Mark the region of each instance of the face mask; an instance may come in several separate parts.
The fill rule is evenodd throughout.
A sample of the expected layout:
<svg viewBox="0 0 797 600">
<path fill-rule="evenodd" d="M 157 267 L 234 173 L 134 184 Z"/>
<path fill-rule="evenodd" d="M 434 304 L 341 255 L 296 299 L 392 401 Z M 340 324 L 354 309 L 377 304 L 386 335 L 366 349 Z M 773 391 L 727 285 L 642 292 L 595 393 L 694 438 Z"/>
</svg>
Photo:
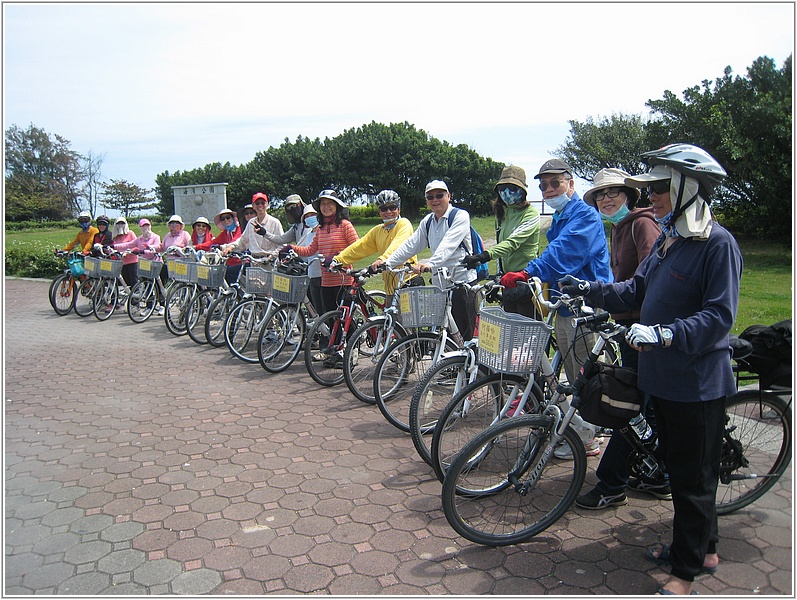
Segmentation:
<svg viewBox="0 0 797 600">
<path fill-rule="evenodd" d="M 147 225 L 141 227 L 142 235 L 142 237 L 146 239 L 150 236 L 151 231 L 151 227 Z"/>
<path fill-rule="evenodd" d="M 230 223 L 229 224 L 224 226 L 224 228 L 227 232 L 232 233 L 236 230 L 237 226 L 235 222 L 236 221 L 230 221 Z"/>
<path fill-rule="evenodd" d="M 399 217 L 397 215 L 396 217 L 387 219 L 383 218 L 382 220 L 385 227 L 389 226 L 387 225 L 395 224 L 397 221 Z"/>
<path fill-rule="evenodd" d="M 630 214 L 630 211 L 627 205 L 622 205 L 613 215 L 607 215 L 600 211 L 602 218 L 606 220 L 615 225 L 617 224 Z"/>
<path fill-rule="evenodd" d="M 545 199 L 544 202 L 553 210 L 558 212 L 562 210 L 571 199 L 565 194 L 552 198 Z"/>
<path fill-rule="evenodd" d="M 91 223 L 89 222 L 80 222 L 79 225 L 81 229 L 85 232 L 86 230 L 87 232 L 91 225 Z"/>
<path fill-rule="evenodd" d="M 522 189 L 518 188 L 514 190 L 507 189 L 499 190 L 499 195 L 502 201 L 509 206 L 516 204 L 522 201 L 524 196 L 524 193 Z"/>
<path fill-rule="evenodd" d="M 307 228 L 312 229 L 318 226 L 318 218 L 315 216 L 310 216 L 305 219 L 304 223 Z"/>
</svg>

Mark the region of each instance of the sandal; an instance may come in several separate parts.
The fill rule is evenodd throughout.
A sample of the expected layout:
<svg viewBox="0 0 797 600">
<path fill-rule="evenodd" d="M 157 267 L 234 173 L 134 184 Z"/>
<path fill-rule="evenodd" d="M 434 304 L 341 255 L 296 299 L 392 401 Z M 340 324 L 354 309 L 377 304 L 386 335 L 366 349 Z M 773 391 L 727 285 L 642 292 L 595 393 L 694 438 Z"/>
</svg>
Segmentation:
<svg viewBox="0 0 797 600">
<path fill-rule="evenodd" d="M 652 548 L 648 548 L 644 554 L 647 559 L 655 564 L 662 566 L 671 566 L 670 559 L 670 547 L 668 544 L 667 546 L 663 546 L 658 555 L 655 555 Z M 718 568 L 717 566 L 711 567 L 702 566 L 702 574 L 713 574 L 717 572 Z"/>
<path fill-rule="evenodd" d="M 662 587 L 660 587 L 655 593 L 654 595 L 679 595 L 674 592 L 673 592 Z M 700 593 L 696 592 L 698 591 L 692 590 L 690 594 L 693 595 L 697 595 Z"/>
</svg>

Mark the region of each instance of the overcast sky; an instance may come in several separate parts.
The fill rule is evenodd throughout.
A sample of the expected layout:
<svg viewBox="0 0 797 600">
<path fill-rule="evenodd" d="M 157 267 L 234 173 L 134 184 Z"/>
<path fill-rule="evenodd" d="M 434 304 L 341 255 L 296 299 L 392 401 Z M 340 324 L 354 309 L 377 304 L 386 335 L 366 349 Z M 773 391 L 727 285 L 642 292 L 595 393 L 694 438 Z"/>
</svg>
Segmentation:
<svg viewBox="0 0 797 600">
<path fill-rule="evenodd" d="M 3 127 L 33 125 L 67 138 L 78 153 L 104 154 L 103 179 L 124 179 L 144 187 L 154 187 L 156 174 L 197 168 L 213 162 L 247 163 L 257 152 L 301 136 L 324 139 L 369 122 L 408 122 L 437 138 L 469 146 L 484 156 L 525 167 L 530 178 L 569 133 L 568 121 L 626 113 L 648 114 L 644 104 L 670 90 L 679 95 L 688 87 L 719 77 L 728 64 L 741 76 L 759 55 L 773 57 L 779 69 L 794 47 L 794 3 L 574 3 L 526 4 L 472 3 L 92 4 L 3 4 Z"/>
</svg>

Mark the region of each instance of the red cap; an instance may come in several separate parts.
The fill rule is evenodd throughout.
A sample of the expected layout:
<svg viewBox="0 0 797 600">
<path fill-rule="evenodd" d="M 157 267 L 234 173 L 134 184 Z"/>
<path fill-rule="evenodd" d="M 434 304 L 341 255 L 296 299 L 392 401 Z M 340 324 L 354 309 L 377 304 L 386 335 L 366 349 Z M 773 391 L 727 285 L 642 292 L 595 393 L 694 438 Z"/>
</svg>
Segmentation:
<svg viewBox="0 0 797 600">
<path fill-rule="evenodd" d="M 267 204 L 269 200 L 268 197 L 265 193 L 260 192 L 253 194 L 252 201 L 253 205 L 258 199 L 262 199 L 266 201 Z"/>
</svg>

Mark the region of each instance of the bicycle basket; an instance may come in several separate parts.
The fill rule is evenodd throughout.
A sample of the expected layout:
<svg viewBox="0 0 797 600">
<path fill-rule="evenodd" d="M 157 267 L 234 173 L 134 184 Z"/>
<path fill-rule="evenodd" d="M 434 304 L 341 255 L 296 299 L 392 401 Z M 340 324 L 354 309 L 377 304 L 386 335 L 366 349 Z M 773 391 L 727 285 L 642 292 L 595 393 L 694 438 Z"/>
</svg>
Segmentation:
<svg viewBox="0 0 797 600">
<path fill-rule="evenodd" d="M 480 313 L 478 361 L 492 370 L 507 373 L 533 373 L 539 366 L 542 356 L 546 351 L 552 328 L 545 323 L 518 314 L 508 313 L 497 307 L 483 307 Z"/>
<path fill-rule="evenodd" d="M 216 288 L 221 287 L 227 268 L 227 264 L 213 265 L 196 264 L 196 283 L 211 288 Z"/>
<path fill-rule="evenodd" d="M 84 258 L 84 262 L 83 267 L 84 271 L 89 277 L 98 278 L 100 277 L 100 261 L 99 259 L 88 256 Z"/>
<path fill-rule="evenodd" d="M 179 282 L 190 283 L 196 283 L 196 271 L 197 263 L 193 261 L 180 260 L 172 259 L 174 260 L 167 259 L 166 263 L 168 271 L 168 276 L 174 280 Z"/>
<path fill-rule="evenodd" d="M 121 260 L 113 260 L 102 258 L 100 262 L 99 270 L 102 277 L 111 278 L 115 278 L 121 274 L 123 263 Z"/>
<path fill-rule="evenodd" d="M 249 267 L 245 272 L 245 280 L 244 285 L 246 293 L 253 294 L 270 296 L 272 292 L 272 271 L 256 267 Z"/>
<path fill-rule="evenodd" d="M 309 284 L 309 279 L 306 275 L 294 276 L 274 273 L 272 277 L 272 298 L 278 302 L 283 303 L 298 304 L 304 300 Z"/>
<path fill-rule="evenodd" d="M 420 327 L 443 326 L 446 322 L 446 315 L 447 292 L 433 286 L 415 287 L 403 288 L 399 290 L 399 306 L 402 324 L 406 327 L 415 328 Z"/>
<path fill-rule="evenodd" d="M 163 265 L 162 261 L 157 261 L 140 257 L 138 263 L 138 277 L 140 278 L 152 280 L 156 279 L 159 275 Z"/>
<path fill-rule="evenodd" d="M 83 275 L 84 271 L 84 260 L 82 256 L 79 257 L 69 258 L 67 262 L 69 269 L 73 276 L 79 276 Z"/>
</svg>

